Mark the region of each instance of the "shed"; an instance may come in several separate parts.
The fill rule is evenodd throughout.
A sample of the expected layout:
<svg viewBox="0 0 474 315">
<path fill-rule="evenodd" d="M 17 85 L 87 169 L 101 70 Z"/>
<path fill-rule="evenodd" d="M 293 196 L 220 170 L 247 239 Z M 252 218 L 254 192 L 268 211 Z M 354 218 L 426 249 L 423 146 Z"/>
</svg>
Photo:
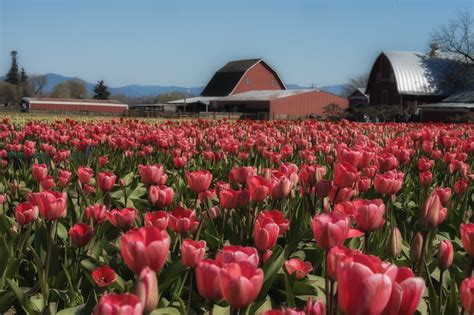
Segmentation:
<svg viewBox="0 0 474 315">
<path fill-rule="evenodd" d="M 349 106 L 359 105 L 364 104 L 368 104 L 369 102 L 369 98 L 365 91 L 365 88 L 358 88 L 353 91 L 353 92 L 348 98 Z"/>
<path fill-rule="evenodd" d="M 88 112 L 114 114 L 122 114 L 128 110 L 128 105 L 115 100 L 80 99 L 45 98 L 40 98 L 24 97 L 22 100 L 22 107 L 27 110 L 32 111 L 70 112 L 80 112 L 84 113 Z"/>
<path fill-rule="evenodd" d="M 428 104 L 419 106 L 420 113 L 422 121 L 426 122 L 430 121 L 435 122 L 474 122 L 474 91 L 464 91 L 453 95 L 438 103 Z"/>
<path fill-rule="evenodd" d="M 325 117 L 334 115 L 348 107 L 348 100 L 340 96 L 323 91 L 314 89 L 302 89 L 300 90 L 264 90 L 250 91 L 219 98 L 211 102 L 211 108 L 219 110 L 238 112 L 244 113 L 247 116 L 259 119 L 295 119 L 309 117 Z"/>
</svg>

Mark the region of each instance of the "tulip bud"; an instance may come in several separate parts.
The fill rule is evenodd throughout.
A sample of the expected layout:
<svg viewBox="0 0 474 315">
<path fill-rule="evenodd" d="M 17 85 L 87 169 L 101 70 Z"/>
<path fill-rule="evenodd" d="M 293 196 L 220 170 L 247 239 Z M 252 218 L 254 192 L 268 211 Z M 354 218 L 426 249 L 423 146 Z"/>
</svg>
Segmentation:
<svg viewBox="0 0 474 315">
<path fill-rule="evenodd" d="M 155 309 L 158 305 L 159 300 L 158 285 L 157 276 L 155 272 L 151 269 L 149 267 L 145 267 L 140 273 L 138 277 L 136 289 L 136 295 L 138 296 L 143 307 L 146 312 L 150 312 Z"/>
<path fill-rule="evenodd" d="M 392 227 L 391 230 L 389 238 L 389 245 L 387 249 L 388 251 L 388 255 L 393 259 L 398 257 L 401 253 L 402 237 L 400 232 L 398 228 L 396 227 Z"/>
<path fill-rule="evenodd" d="M 452 264 L 453 260 L 453 248 L 452 243 L 448 240 L 443 240 L 439 245 L 439 249 L 437 259 L 437 264 L 438 268 L 442 271 L 449 269 Z"/>
<path fill-rule="evenodd" d="M 423 243 L 423 238 L 422 234 L 418 232 L 412 240 L 410 244 L 409 256 L 412 263 L 416 264 L 420 261 Z"/>
</svg>

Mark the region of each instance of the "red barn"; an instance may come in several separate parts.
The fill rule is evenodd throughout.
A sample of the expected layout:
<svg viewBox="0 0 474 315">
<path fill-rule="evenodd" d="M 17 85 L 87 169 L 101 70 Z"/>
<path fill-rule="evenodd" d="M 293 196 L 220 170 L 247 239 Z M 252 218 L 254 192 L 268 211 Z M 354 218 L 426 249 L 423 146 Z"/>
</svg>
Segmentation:
<svg viewBox="0 0 474 315">
<path fill-rule="evenodd" d="M 27 110 L 34 111 L 68 112 L 83 112 L 81 113 L 89 112 L 113 114 L 121 115 L 128 110 L 128 105 L 114 100 L 79 99 L 42 98 L 36 98 L 26 97 L 22 99 L 22 107 Z"/>
<path fill-rule="evenodd" d="M 226 96 L 249 91 L 260 90 L 286 90 L 286 87 L 275 70 L 262 59 L 259 58 L 255 59 L 251 59 L 231 61 L 226 64 L 215 73 L 204 89 L 200 96 L 173 101 L 168 104 L 177 105 L 179 110 L 183 110 L 186 105 L 186 111 L 205 111 L 209 104 L 218 97 Z"/>
<path fill-rule="evenodd" d="M 245 117 L 260 119 L 295 119 L 311 117 L 322 117 L 335 116 L 341 111 L 346 109 L 349 101 L 345 98 L 334 94 L 319 90 L 311 89 L 303 89 L 301 90 L 262 90 L 250 91 L 227 96 L 211 101 L 211 107 L 226 111 L 240 112 L 245 113 Z"/>
</svg>

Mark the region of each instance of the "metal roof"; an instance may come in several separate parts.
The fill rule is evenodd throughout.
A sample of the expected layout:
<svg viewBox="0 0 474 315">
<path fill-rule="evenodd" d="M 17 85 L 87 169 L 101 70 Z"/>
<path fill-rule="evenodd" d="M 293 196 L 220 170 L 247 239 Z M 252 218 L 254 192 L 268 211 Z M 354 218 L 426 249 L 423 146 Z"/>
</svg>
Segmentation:
<svg viewBox="0 0 474 315">
<path fill-rule="evenodd" d="M 168 102 L 167 104 L 176 105 L 180 105 L 196 103 L 201 103 L 206 105 L 210 105 L 210 101 L 220 98 L 219 97 L 213 96 L 199 96 L 195 97 L 189 98 L 184 99 L 176 100 Z"/>
<path fill-rule="evenodd" d="M 440 91 L 439 84 L 440 77 L 445 69 L 452 61 L 445 55 L 440 54 L 434 57 L 422 52 L 402 51 L 385 51 L 381 53 L 388 58 L 394 72 L 398 90 L 400 94 L 423 95 L 442 95 L 442 91 Z"/>
<path fill-rule="evenodd" d="M 443 102 L 452 103 L 474 103 L 474 91 L 466 91 L 462 92 L 454 94 L 443 100 Z"/>
<path fill-rule="evenodd" d="M 107 100 L 85 99 L 75 99 L 53 98 L 43 98 L 23 97 L 22 100 L 31 104 L 48 104 L 61 105 L 90 106 L 101 106 L 120 107 L 124 107 L 128 108 L 128 105 L 115 100 Z"/>
<path fill-rule="evenodd" d="M 420 104 L 419 108 L 424 109 L 448 109 L 446 108 L 459 109 L 463 108 L 466 109 L 470 109 L 474 108 L 474 103 L 448 103 L 440 102 L 442 103 L 437 103 L 421 105 Z"/>
<path fill-rule="evenodd" d="M 268 101 L 280 98 L 301 94 L 312 92 L 320 92 L 319 90 L 313 89 L 300 89 L 296 90 L 258 90 L 245 92 L 231 95 L 224 97 L 217 98 L 216 101 Z"/>
</svg>

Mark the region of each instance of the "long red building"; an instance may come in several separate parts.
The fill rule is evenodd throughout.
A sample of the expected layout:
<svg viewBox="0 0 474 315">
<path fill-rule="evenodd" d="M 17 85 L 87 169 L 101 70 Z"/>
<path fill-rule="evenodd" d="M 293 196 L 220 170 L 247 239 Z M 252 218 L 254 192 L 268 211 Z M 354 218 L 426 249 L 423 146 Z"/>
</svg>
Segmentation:
<svg viewBox="0 0 474 315">
<path fill-rule="evenodd" d="M 24 97 L 22 100 L 22 107 L 27 110 L 32 111 L 66 112 L 81 112 L 83 113 L 88 112 L 112 114 L 121 115 L 128 110 L 128 105 L 114 100 L 79 99 L 44 98 L 38 98 Z"/>
</svg>

